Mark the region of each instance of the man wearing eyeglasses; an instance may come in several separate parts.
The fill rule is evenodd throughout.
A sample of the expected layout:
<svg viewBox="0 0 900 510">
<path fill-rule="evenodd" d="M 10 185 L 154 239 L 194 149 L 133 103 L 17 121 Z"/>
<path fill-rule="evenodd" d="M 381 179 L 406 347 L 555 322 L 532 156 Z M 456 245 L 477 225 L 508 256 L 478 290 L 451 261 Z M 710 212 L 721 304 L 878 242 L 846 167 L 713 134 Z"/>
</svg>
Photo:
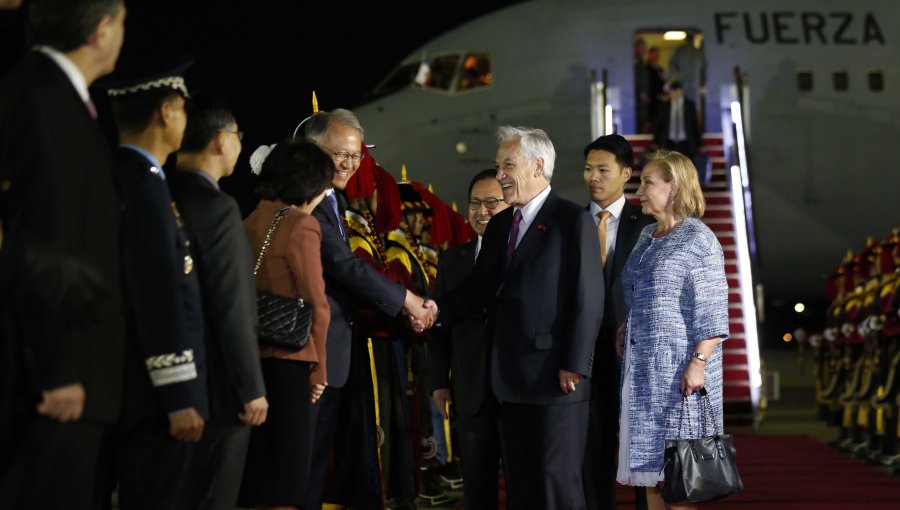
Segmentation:
<svg viewBox="0 0 900 510">
<path fill-rule="evenodd" d="M 268 409 L 256 338 L 256 286 L 251 270 L 253 258 L 236 201 L 219 189 L 218 181 L 232 173 L 241 151 L 241 134 L 231 109 L 222 102 L 206 96 L 193 96 L 187 106 L 188 119 L 175 170 L 169 173 L 167 182 L 183 216 L 196 259 L 205 319 L 205 339 L 209 385 L 210 420 L 191 460 L 190 472 L 186 480 L 192 487 L 192 506 L 212 509 L 233 508 L 237 502 L 251 427 L 261 425 L 266 419 Z"/>
<path fill-rule="evenodd" d="M 461 453 L 464 488 L 464 508 L 469 509 L 498 509 L 498 481 L 497 470 L 500 459 L 500 444 L 497 420 L 497 401 L 491 389 L 490 374 L 490 345 L 485 339 L 485 317 L 483 313 L 471 317 L 465 321 L 448 328 L 440 328 L 429 348 L 429 371 L 433 400 L 446 419 L 447 405 L 452 399 L 455 424 Z M 440 299 L 452 290 L 472 272 L 480 250 L 485 229 L 493 216 L 507 208 L 495 169 L 479 172 L 472 180 L 469 187 L 469 223 L 478 235 L 475 240 L 449 249 L 440 255 L 434 299 Z"/>
<path fill-rule="evenodd" d="M 355 115 L 348 110 L 337 109 L 316 114 L 306 123 L 305 137 L 331 155 L 335 168 L 332 189 L 314 211 L 322 231 L 322 265 L 331 312 L 327 343 L 328 385 L 313 411 L 317 414 L 311 460 L 306 508 L 321 508 L 324 494 L 325 476 L 335 442 L 357 441 L 376 427 L 374 423 L 366 424 L 367 430 L 357 430 L 346 423 L 339 414 L 353 405 L 349 400 L 362 391 L 353 385 L 368 369 L 366 346 L 352 344 L 352 298 L 357 298 L 372 305 L 389 317 L 397 316 L 402 310 L 418 321 L 419 329 L 427 329 L 433 322 L 423 305 L 423 299 L 386 277 L 354 255 L 350 247 L 341 209 L 339 193 L 346 188 L 349 180 L 358 169 L 362 158 L 363 129 Z M 372 478 L 363 472 L 357 492 L 370 499 L 371 493 L 361 486 Z M 378 456 L 373 444 L 372 451 L 359 452 L 365 459 L 357 463 L 364 470 L 372 455 Z M 372 501 L 352 502 L 354 507 L 367 506 Z M 375 491 L 381 490 L 376 482 Z"/>
</svg>

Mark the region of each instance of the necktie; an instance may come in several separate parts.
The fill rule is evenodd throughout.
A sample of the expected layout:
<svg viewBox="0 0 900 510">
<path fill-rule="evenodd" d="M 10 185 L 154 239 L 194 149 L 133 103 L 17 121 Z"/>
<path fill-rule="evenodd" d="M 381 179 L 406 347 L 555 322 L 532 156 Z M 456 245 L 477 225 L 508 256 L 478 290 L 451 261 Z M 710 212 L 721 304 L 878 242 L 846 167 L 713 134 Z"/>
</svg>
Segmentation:
<svg viewBox="0 0 900 510">
<path fill-rule="evenodd" d="M 600 244 L 602 266 L 605 267 L 607 255 L 607 228 L 606 221 L 611 215 L 610 211 L 605 210 L 598 213 L 599 218 L 598 229 L 598 236 Z"/>
<path fill-rule="evenodd" d="M 684 132 L 683 109 L 683 103 L 676 103 L 675 110 L 675 137 L 676 135 L 675 141 L 679 142 L 685 140 Z"/>
<path fill-rule="evenodd" d="M 514 212 L 513 221 L 510 232 L 506 256 L 506 267 L 508 268 L 512 260 L 515 251 L 518 238 L 520 224 L 523 218 L 520 208 Z"/>
<path fill-rule="evenodd" d="M 85 104 L 92 118 L 97 119 L 98 115 L 96 108 L 94 104 L 90 98 L 88 98 L 85 102 Z"/>
<path fill-rule="evenodd" d="M 326 197 L 330 204 L 336 218 L 342 238 L 346 240 L 346 235 L 344 230 L 343 225 L 339 211 L 335 191 Z"/>
</svg>

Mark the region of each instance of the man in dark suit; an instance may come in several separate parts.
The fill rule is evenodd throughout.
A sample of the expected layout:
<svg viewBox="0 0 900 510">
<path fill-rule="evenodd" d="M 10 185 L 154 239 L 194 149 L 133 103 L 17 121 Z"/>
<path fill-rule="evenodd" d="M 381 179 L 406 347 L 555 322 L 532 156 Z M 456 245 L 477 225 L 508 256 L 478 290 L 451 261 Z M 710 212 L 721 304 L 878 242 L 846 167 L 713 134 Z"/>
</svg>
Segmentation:
<svg viewBox="0 0 900 510">
<path fill-rule="evenodd" d="M 441 328 L 429 347 L 429 378 L 436 407 L 446 416 L 447 403 L 451 401 L 461 456 L 465 504 L 466 509 L 498 509 L 498 468 L 500 460 L 500 443 L 497 416 L 498 405 L 490 387 L 490 345 L 486 337 L 484 314 L 477 314 L 452 327 Z M 473 241 L 449 249 L 440 255 L 434 298 L 440 299 L 455 288 L 473 271 L 488 223 L 492 217 L 507 208 L 495 170 L 480 171 L 472 180 L 469 187 L 469 222 L 478 235 Z"/>
<path fill-rule="evenodd" d="M 488 336 L 492 344 L 491 365 L 492 389 L 500 404 L 499 417 L 503 460 L 510 506 L 519 509 L 583 508 L 582 465 L 586 439 L 590 385 L 581 382 L 591 374 L 594 346 L 602 319 L 604 289 L 602 267 L 594 262 L 600 258 L 596 226 L 585 209 L 554 194 L 549 187 L 556 155 L 552 143 L 543 130 L 505 126 L 498 131 L 500 143 L 495 162 L 505 202 L 513 206 L 497 215 L 489 222 L 474 272 L 454 290 L 438 302 L 426 302 L 428 309 L 441 316 L 442 324 L 452 326 L 487 308 Z"/>
<path fill-rule="evenodd" d="M 669 101 L 660 104 L 654 131 L 654 140 L 658 147 L 677 151 L 693 159 L 697 154 L 702 142 L 696 106 L 694 102 L 685 98 L 682 84 L 674 80 L 669 86 Z"/>
<path fill-rule="evenodd" d="M 103 446 L 120 413 L 123 339 L 118 253 L 118 202 L 112 177 L 110 150 L 97 125 L 87 86 L 113 70 L 123 40 L 125 9 L 122 0 L 37 0 L 30 2 L 29 30 L 36 49 L 0 83 L 0 216 L 5 237 L 0 258 L 0 278 L 3 346 L 0 363 L 0 502 L 11 508 L 93 508 L 104 469 Z"/>
<path fill-rule="evenodd" d="M 188 92 L 181 74 L 191 62 L 160 63 L 158 73 L 136 77 L 122 77 L 106 84 L 119 133 L 116 176 L 122 198 L 123 274 L 129 311 L 126 350 L 125 396 L 117 447 L 120 505 L 126 510 L 137 508 L 186 508 L 191 507 L 188 475 L 194 443 L 200 440 L 209 412 L 203 314 L 197 273 L 184 223 L 167 187 L 162 163 L 180 147 L 186 123 L 185 101 Z"/>
<path fill-rule="evenodd" d="M 348 180 L 357 170 L 362 157 L 363 130 L 354 114 L 348 110 L 338 109 L 333 111 L 318 113 L 309 120 L 305 128 L 305 137 L 318 145 L 332 157 L 335 167 L 332 190 L 314 211 L 322 230 L 322 264 L 331 313 L 327 344 L 328 386 L 314 409 L 317 414 L 309 483 L 308 508 L 320 508 L 322 504 L 327 466 L 337 435 L 339 411 L 345 398 L 344 391 L 358 391 L 353 387 L 344 388 L 353 367 L 366 362 L 352 344 L 352 298 L 356 297 L 371 304 L 391 318 L 403 311 L 430 326 L 422 299 L 386 277 L 354 255 L 349 245 L 337 193 L 346 188 Z M 359 454 L 367 458 L 361 463 L 370 463 L 369 456 L 378 454 L 373 449 Z M 367 429 L 357 431 L 362 435 L 370 433 L 375 426 L 373 422 Z M 350 441 L 359 438 L 341 436 L 340 441 Z M 380 503 L 367 501 L 367 506 Z"/>
<path fill-rule="evenodd" d="M 177 157 L 177 169 L 169 173 L 167 181 L 190 236 L 202 293 L 205 322 L 210 418 L 191 459 L 192 496 L 198 496 L 195 507 L 209 509 L 231 509 L 235 507 L 242 476 L 251 427 L 265 422 L 268 409 L 256 338 L 257 316 L 255 283 L 252 275 L 253 260 L 238 207 L 234 199 L 219 190 L 218 181 L 232 173 L 241 150 L 241 134 L 233 114 L 226 104 L 211 98 L 194 96 L 188 104 L 188 120 L 183 141 Z"/>
<path fill-rule="evenodd" d="M 600 137 L 585 148 L 584 182 L 591 200 L 587 209 L 596 222 L 601 251 L 601 260 L 595 261 L 603 266 L 606 298 L 603 323 L 595 347 L 587 447 L 584 465 L 584 486 L 587 508 L 591 510 L 616 508 L 615 487 L 617 445 L 620 360 L 615 350 L 615 336 L 617 328 L 624 320 L 623 314 L 624 304 L 619 275 L 644 226 L 654 222 L 653 217 L 642 215 L 640 207 L 628 203 L 624 194 L 626 184 L 632 178 L 633 151 L 628 141 L 620 135 L 614 134 Z M 645 501 L 645 494 L 638 493 L 638 503 Z"/>
</svg>

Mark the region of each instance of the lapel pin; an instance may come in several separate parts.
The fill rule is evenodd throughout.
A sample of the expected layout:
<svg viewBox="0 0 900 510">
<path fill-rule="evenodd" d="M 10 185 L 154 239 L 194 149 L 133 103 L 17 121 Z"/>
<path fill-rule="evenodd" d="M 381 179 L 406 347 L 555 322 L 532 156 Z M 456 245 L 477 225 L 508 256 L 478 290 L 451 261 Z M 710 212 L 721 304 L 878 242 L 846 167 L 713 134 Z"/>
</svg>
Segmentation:
<svg viewBox="0 0 900 510">
<path fill-rule="evenodd" d="M 542 224 L 540 224 L 536 226 L 539 231 L 546 231 L 547 228 L 546 225 Z"/>
</svg>

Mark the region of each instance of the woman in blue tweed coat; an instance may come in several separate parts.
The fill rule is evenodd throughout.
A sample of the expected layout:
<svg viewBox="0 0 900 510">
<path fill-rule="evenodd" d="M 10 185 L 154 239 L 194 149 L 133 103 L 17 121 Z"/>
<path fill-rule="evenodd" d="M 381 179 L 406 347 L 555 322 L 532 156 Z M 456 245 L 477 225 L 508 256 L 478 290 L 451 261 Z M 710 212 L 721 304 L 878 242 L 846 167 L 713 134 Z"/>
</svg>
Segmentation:
<svg viewBox="0 0 900 510">
<path fill-rule="evenodd" d="M 660 152 L 652 156 L 642 173 L 637 195 L 640 199 L 643 213 L 654 216 L 658 223 L 644 228 L 623 270 L 621 278 L 625 297 L 627 321 L 616 340 L 620 352 L 623 356 L 618 483 L 636 486 L 656 487 L 661 480 L 665 439 L 677 438 L 682 414 L 681 437 L 699 437 L 699 397 L 689 398 L 692 422 L 688 427 L 688 413 L 681 413 L 681 398 L 705 386 L 716 412 L 713 421 L 720 432 L 722 427 L 722 351 L 719 345 L 728 335 L 728 293 L 722 248 L 711 230 L 698 219 L 704 212 L 705 204 L 694 166 L 688 158 L 676 152 Z M 653 508 L 661 508 L 663 503 L 658 491 L 652 489 L 647 491 Z"/>
</svg>

